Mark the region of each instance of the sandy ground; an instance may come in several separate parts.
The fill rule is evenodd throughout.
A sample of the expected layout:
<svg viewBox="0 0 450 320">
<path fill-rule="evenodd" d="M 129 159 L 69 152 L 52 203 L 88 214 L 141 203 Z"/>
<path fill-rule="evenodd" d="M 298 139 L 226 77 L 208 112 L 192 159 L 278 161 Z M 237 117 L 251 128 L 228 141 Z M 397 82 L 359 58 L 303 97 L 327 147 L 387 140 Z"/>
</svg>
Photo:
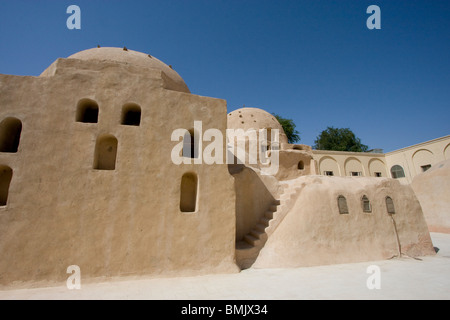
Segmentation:
<svg viewBox="0 0 450 320">
<path fill-rule="evenodd" d="M 327 266 L 289 269 L 250 269 L 237 274 L 199 276 L 174 278 L 129 280 L 104 283 L 81 284 L 81 290 L 69 290 L 65 284 L 57 287 L 0 291 L 0 299 L 67 299 L 71 300 L 82 299 L 120 299 L 183 300 L 227 300 L 328 299 L 450 299 L 450 234 L 431 233 L 434 246 L 440 249 L 434 257 L 424 257 L 419 260 L 406 257 L 389 260 Z M 378 265 L 380 272 L 380 289 L 368 289 L 366 280 L 373 275 L 366 272 L 370 265 Z"/>
</svg>

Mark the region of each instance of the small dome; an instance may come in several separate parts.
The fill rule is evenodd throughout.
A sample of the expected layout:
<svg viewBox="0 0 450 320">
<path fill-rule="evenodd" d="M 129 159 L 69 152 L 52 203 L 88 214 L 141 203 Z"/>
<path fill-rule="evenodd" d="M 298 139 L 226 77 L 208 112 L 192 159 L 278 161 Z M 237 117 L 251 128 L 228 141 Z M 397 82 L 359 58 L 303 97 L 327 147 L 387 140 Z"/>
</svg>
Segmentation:
<svg viewBox="0 0 450 320">
<path fill-rule="evenodd" d="M 106 61 L 110 61 L 133 65 L 135 66 L 161 70 L 171 81 L 175 86 L 174 90 L 190 93 L 189 89 L 180 75 L 169 66 L 151 55 L 127 49 L 123 48 L 107 47 L 101 47 L 99 48 L 94 48 L 78 52 L 68 57 L 70 59 Z"/>
<path fill-rule="evenodd" d="M 287 138 L 283 129 L 281 125 L 275 117 L 271 114 L 261 109 L 257 108 L 242 108 L 236 110 L 229 113 L 227 117 L 227 127 L 230 129 L 242 129 L 245 131 L 252 129 L 256 130 L 263 129 L 278 129 L 280 134 L 280 143 L 287 143 Z"/>
</svg>

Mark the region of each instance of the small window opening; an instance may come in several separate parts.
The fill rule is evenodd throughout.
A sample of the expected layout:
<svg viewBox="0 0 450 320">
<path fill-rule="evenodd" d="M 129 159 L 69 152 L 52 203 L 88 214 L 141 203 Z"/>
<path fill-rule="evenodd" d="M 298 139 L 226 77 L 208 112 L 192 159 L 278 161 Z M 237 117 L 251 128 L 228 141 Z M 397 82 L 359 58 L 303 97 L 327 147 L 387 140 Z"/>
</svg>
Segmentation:
<svg viewBox="0 0 450 320">
<path fill-rule="evenodd" d="M 197 205 L 198 181 L 197 175 L 194 173 L 187 173 L 183 175 L 181 182 L 180 195 L 180 212 L 195 212 Z"/>
<path fill-rule="evenodd" d="M 183 157 L 192 158 L 198 158 L 198 145 L 195 140 L 195 134 L 193 129 L 189 130 L 191 131 L 186 132 L 183 142 Z"/>
<path fill-rule="evenodd" d="M 121 124 L 123 125 L 136 126 L 140 126 L 141 118 L 141 108 L 136 104 L 127 104 L 123 106 L 122 111 L 122 117 Z"/>
<path fill-rule="evenodd" d="M 270 128 L 265 129 L 267 130 L 267 148 L 269 149 L 271 145 L 272 139 L 272 133 L 271 135 L 272 129 Z"/>
<path fill-rule="evenodd" d="M 304 170 L 304 162 L 303 161 L 299 161 L 298 166 L 298 170 Z"/>
<path fill-rule="evenodd" d="M 394 165 L 391 169 L 391 174 L 393 179 L 401 178 L 405 177 L 404 171 L 402 167 L 399 165 Z"/>
<path fill-rule="evenodd" d="M 0 165 L 0 206 L 6 206 L 7 204 L 8 197 L 10 184 L 12 177 L 13 172 L 11 168 L 7 166 Z"/>
<path fill-rule="evenodd" d="M 98 123 L 98 117 L 99 109 L 98 104 L 94 101 L 90 99 L 83 99 L 79 101 L 77 108 L 76 120 L 77 122 L 88 123 Z"/>
<path fill-rule="evenodd" d="M 341 214 L 348 214 L 349 212 L 346 199 L 344 196 L 340 195 L 337 200 L 338 200 L 338 206 L 340 215 Z"/>
<path fill-rule="evenodd" d="M 334 176 L 334 172 L 332 171 L 324 171 L 324 175 L 329 176 Z"/>
<path fill-rule="evenodd" d="M 431 165 L 429 164 L 427 165 L 421 166 L 422 172 L 425 172 L 431 168 Z"/>
<path fill-rule="evenodd" d="M 380 172 L 376 172 L 374 173 L 375 177 L 382 177 L 382 173 Z"/>
<path fill-rule="evenodd" d="M 395 214 L 395 209 L 394 205 L 393 200 L 390 196 L 386 197 L 386 202 L 387 212 L 390 214 Z"/>
<path fill-rule="evenodd" d="M 0 124 L 0 152 L 15 153 L 18 151 L 18 147 L 20 142 L 20 138 L 22 129 L 22 123 L 19 119 L 10 117 L 12 118 L 7 118 L 3 120 Z"/>
<path fill-rule="evenodd" d="M 364 195 L 361 200 L 362 204 L 363 212 L 369 213 L 373 211 L 372 210 L 370 202 L 366 195 Z"/>
<path fill-rule="evenodd" d="M 104 135 L 106 136 L 99 137 L 97 141 L 96 146 L 94 158 L 94 169 L 101 170 L 115 170 L 117 151 L 118 141 L 114 136 L 110 135 Z"/>
<path fill-rule="evenodd" d="M 350 175 L 353 176 L 362 176 L 362 172 L 356 172 L 352 171 L 351 173 L 350 171 Z"/>
</svg>

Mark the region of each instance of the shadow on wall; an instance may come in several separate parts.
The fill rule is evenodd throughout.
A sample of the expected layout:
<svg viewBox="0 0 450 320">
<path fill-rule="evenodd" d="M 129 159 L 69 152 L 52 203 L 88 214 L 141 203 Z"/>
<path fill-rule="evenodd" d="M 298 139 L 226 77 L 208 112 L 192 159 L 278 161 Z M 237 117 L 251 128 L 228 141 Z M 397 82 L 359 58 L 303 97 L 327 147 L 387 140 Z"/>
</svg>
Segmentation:
<svg viewBox="0 0 450 320">
<path fill-rule="evenodd" d="M 274 202 L 275 198 L 274 197 L 260 177 L 255 171 L 248 167 L 236 165 L 229 165 L 229 170 L 235 179 L 236 205 L 236 241 L 242 240 L 244 236 L 248 234 Z"/>
</svg>

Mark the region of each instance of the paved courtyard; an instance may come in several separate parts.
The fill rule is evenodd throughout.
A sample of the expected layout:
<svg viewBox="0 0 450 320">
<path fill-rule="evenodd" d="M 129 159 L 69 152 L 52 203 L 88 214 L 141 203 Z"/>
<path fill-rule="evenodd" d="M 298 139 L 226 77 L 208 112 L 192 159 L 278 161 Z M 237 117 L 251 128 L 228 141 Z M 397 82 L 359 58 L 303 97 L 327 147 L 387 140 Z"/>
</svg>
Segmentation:
<svg viewBox="0 0 450 320">
<path fill-rule="evenodd" d="M 433 244 L 439 250 L 436 256 L 416 259 L 406 257 L 384 261 L 289 269 L 249 269 L 237 274 L 155 279 L 148 278 L 104 283 L 81 284 L 81 290 L 68 290 L 65 284 L 57 287 L 0 291 L 0 299 L 118 299 L 199 300 L 234 300 L 321 299 L 450 299 L 450 234 L 431 233 Z M 380 289 L 368 289 L 367 281 L 371 274 L 367 273 L 367 268 L 372 265 L 380 267 Z"/>
</svg>

